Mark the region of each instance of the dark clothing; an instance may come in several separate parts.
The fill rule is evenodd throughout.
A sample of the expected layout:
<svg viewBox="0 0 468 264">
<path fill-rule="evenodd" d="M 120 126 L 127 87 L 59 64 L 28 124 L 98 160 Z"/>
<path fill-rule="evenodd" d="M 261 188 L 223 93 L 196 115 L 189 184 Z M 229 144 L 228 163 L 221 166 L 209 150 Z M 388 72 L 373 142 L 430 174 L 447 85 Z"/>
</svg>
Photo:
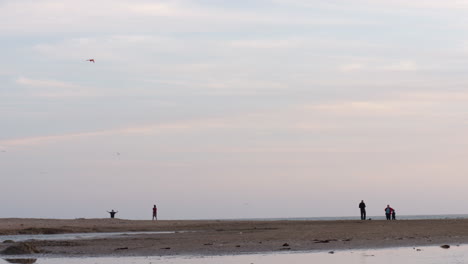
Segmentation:
<svg viewBox="0 0 468 264">
<path fill-rule="evenodd" d="M 365 209 L 361 209 L 360 211 L 361 215 L 361 220 L 365 220 L 366 218 L 366 210 Z"/>
<path fill-rule="evenodd" d="M 383 210 L 385 211 L 386 219 L 387 220 L 391 220 L 390 218 L 392 214 L 393 210 L 394 212 L 393 208 L 389 207 L 387 207 Z"/>
<path fill-rule="evenodd" d="M 392 220 L 396 220 L 396 214 L 395 210 L 393 210 L 392 215 Z"/>
<path fill-rule="evenodd" d="M 155 205 L 153 208 L 153 215 L 152 220 L 157 220 L 157 209 Z"/>
<path fill-rule="evenodd" d="M 112 212 L 107 212 L 109 213 L 111 218 L 114 218 L 116 213 L 118 212 L 115 211 L 110 211 Z"/>
<path fill-rule="evenodd" d="M 365 208 L 366 206 L 364 202 L 361 202 L 359 205 L 361 216 L 361 220 L 365 220 L 366 218 L 366 212 Z"/>
<path fill-rule="evenodd" d="M 359 204 L 359 208 L 361 209 L 365 209 L 366 206 L 364 202 L 362 202 Z"/>
</svg>

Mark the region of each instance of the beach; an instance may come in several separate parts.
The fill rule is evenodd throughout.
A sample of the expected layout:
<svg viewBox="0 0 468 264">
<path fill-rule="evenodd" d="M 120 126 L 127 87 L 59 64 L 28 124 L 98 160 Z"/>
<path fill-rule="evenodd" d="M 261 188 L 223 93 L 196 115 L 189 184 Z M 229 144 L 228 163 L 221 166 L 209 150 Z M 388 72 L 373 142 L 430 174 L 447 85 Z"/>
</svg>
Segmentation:
<svg viewBox="0 0 468 264">
<path fill-rule="evenodd" d="M 411 247 L 448 244 L 452 246 L 468 242 L 468 219 L 426 220 L 408 220 L 386 221 L 382 220 L 310 221 L 239 221 L 217 220 L 181 221 L 177 220 L 151 221 L 112 219 L 83 219 L 67 220 L 45 219 L 0 219 L 0 235 L 41 234 L 86 233 L 127 232 L 153 232 L 169 231 L 165 233 L 144 233 L 86 239 L 48 240 L 30 240 L 26 242 L 39 250 L 41 254 L 55 256 L 161 256 L 184 255 L 216 255 L 277 252 L 284 251 L 326 251 L 396 247 Z M 20 242 L 6 241 L 0 244 L 0 252 Z"/>
</svg>

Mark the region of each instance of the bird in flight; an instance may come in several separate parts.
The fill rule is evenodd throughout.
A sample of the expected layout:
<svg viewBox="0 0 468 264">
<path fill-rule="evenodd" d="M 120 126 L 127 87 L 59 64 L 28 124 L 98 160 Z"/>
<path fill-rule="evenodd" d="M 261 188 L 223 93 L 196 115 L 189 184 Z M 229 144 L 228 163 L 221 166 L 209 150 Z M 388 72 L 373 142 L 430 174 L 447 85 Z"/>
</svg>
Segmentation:
<svg viewBox="0 0 468 264">
<path fill-rule="evenodd" d="M 95 60 L 93 59 L 87 59 L 89 60 L 85 60 L 87 61 L 95 63 Z"/>
</svg>

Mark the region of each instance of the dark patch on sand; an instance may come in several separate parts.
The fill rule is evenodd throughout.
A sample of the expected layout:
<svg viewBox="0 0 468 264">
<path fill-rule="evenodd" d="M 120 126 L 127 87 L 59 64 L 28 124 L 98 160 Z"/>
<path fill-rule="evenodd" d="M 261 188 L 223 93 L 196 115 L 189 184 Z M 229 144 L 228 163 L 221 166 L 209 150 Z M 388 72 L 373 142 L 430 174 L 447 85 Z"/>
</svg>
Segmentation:
<svg viewBox="0 0 468 264">
<path fill-rule="evenodd" d="M 9 247 L 2 251 L 2 254 L 7 255 L 20 255 L 29 254 L 40 253 L 41 251 L 35 246 L 29 243 L 22 242 L 15 245 L 13 245 Z"/>
</svg>

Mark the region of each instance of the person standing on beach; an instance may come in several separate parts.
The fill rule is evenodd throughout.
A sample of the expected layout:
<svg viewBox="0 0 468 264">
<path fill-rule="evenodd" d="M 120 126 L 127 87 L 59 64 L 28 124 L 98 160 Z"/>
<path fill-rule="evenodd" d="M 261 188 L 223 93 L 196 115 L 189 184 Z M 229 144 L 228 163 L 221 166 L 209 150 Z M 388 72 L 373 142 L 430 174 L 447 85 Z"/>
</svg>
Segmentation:
<svg viewBox="0 0 468 264">
<path fill-rule="evenodd" d="M 392 214 L 391 212 L 392 216 L 392 220 L 396 220 L 396 212 L 392 207 Z"/>
<path fill-rule="evenodd" d="M 110 211 L 106 211 L 110 214 L 110 218 L 114 218 L 116 213 L 118 213 L 118 211 L 114 211 L 113 209 L 109 212 Z"/>
<path fill-rule="evenodd" d="M 365 220 L 366 218 L 366 209 L 365 211 L 366 206 L 363 200 L 362 200 L 359 205 L 361 217 L 361 220 Z"/>
<path fill-rule="evenodd" d="M 157 220 L 157 208 L 155 204 L 153 208 L 153 213 L 152 220 Z"/>
<path fill-rule="evenodd" d="M 383 210 L 385 210 L 386 220 L 390 220 L 390 217 L 393 210 L 393 208 L 391 208 L 388 204 L 387 207 Z"/>
</svg>

